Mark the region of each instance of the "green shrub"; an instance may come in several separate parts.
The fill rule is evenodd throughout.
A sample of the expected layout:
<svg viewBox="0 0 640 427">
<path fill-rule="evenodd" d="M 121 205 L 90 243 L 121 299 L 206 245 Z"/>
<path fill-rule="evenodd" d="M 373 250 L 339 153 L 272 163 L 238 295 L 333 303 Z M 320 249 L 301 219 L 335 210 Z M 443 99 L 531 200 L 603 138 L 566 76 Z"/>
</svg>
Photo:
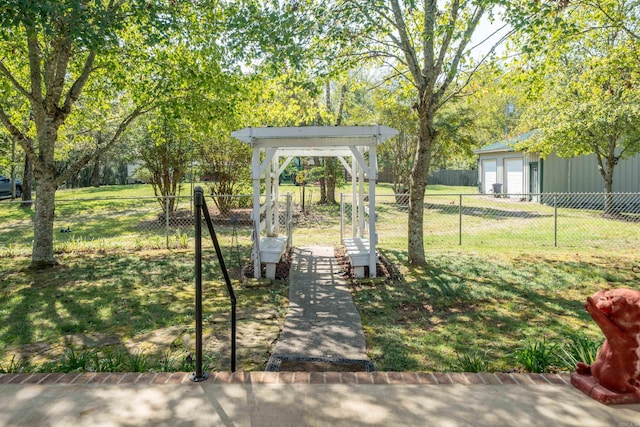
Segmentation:
<svg viewBox="0 0 640 427">
<path fill-rule="evenodd" d="M 129 354 L 125 350 L 118 348 L 107 348 L 100 354 L 96 353 L 94 358 L 95 362 L 94 367 L 96 372 L 118 372 L 127 370 Z"/>
<path fill-rule="evenodd" d="M 593 364 L 603 343 L 603 339 L 598 340 L 590 338 L 584 334 L 574 334 L 569 337 L 570 341 L 562 345 L 558 354 L 559 365 L 562 369 L 571 371 L 575 370 L 578 362 L 582 362 L 589 365 Z"/>
<path fill-rule="evenodd" d="M 474 350 L 470 352 L 460 353 L 456 353 L 456 358 L 450 364 L 448 369 L 452 372 L 471 372 L 475 373 L 480 372 L 487 372 L 491 371 L 487 351 L 481 352 L 478 350 Z"/>
<path fill-rule="evenodd" d="M 517 349 L 514 354 L 516 362 L 524 368 L 527 372 L 538 373 L 549 372 L 551 366 L 557 365 L 557 345 L 554 343 L 548 343 L 545 337 L 540 341 L 534 341 L 529 338 L 522 339 L 522 346 Z"/>
<path fill-rule="evenodd" d="M 80 351 L 71 346 L 65 350 L 65 351 L 55 371 L 60 372 L 72 372 L 76 371 L 83 372 L 91 371 L 95 370 L 96 352 L 91 350 Z"/>
</svg>

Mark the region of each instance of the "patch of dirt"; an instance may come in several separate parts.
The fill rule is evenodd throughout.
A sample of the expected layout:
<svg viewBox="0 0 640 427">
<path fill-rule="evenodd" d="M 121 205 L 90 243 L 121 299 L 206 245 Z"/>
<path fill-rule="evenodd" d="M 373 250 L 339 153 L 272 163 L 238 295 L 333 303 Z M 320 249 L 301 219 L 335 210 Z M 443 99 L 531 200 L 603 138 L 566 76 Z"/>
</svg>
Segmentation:
<svg viewBox="0 0 640 427">
<path fill-rule="evenodd" d="M 149 333 L 137 336 L 122 343 L 130 354 L 140 353 L 148 355 L 152 355 L 157 357 L 161 356 L 163 352 L 175 345 L 181 335 L 186 332 L 187 328 L 184 326 L 175 326 L 171 327 L 157 329 Z"/>
<path fill-rule="evenodd" d="M 327 225 L 329 222 L 326 215 L 319 211 L 309 208 L 303 212 L 300 210 L 295 209 L 293 213 L 293 223 L 294 227 L 299 227 L 312 226 L 314 227 Z"/>
<path fill-rule="evenodd" d="M 439 309 L 435 307 L 426 300 L 422 301 L 401 302 L 395 311 L 397 321 L 406 324 L 412 324 L 415 322 L 421 322 L 425 328 L 430 328 L 441 323 L 445 320 L 457 315 L 469 313 L 474 313 L 477 309 L 476 304 L 460 303 L 457 305 Z"/>
<path fill-rule="evenodd" d="M 237 369 L 247 371 L 263 370 L 268 362 L 269 355 L 273 345 L 280 333 L 282 326 L 274 312 L 268 319 L 266 316 L 255 313 L 250 316 L 246 313 L 238 313 L 236 347 L 236 357 Z M 214 365 L 219 370 L 230 370 L 231 343 L 230 336 L 231 331 L 229 322 L 214 328 L 205 327 L 203 333 L 203 356 L 216 359 Z M 191 348 L 195 348 L 195 334 L 183 335 L 183 346 L 187 345 Z"/>
<path fill-rule="evenodd" d="M 276 271 L 275 278 L 279 280 L 288 280 L 291 265 L 292 253 L 292 249 L 289 249 L 283 256 L 280 261 L 280 262 L 276 264 Z M 243 277 L 248 278 L 254 278 L 254 269 L 253 264 L 243 266 L 242 273 Z M 261 277 L 265 278 L 266 266 L 262 266 Z"/>
<path fill-rule="evenodd" d="M 288 361 L 286 360 L 281 362 L 279 371 L 284 372 L 367 372 L 363 363 L 337 363 L 318 361 Z"/>
<path fill-rule="evenodd" d="M 403 281 L 403 278 L 400 272 L 379 252 L 376 273 L 376 279 L 396 281 Z M 362 279 L 356 278 L 348 256 L 346 255 L 344 246 L 335 247 L 334 253 L 340 267 L 343 272 L 342 276 L 354 284 L 364 281 L 371 280 L 366 278 Z M 369 267 L 365 265 L 365 276 L 369 276 Z"/>
</svg>

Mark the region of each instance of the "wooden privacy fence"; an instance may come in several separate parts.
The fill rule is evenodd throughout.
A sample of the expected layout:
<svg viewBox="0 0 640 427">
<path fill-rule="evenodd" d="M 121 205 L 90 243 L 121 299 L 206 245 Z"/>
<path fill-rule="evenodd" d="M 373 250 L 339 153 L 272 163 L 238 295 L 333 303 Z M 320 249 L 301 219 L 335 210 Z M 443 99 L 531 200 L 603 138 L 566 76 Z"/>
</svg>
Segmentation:
<svg viewBox="0 0 640 427">
<path fill-rule="evenodd" d="M 463 186 L 476 186 L 478 183 L 478 170 L 458 170 L 440 169 L 440 170 L 430 173 L 427 181 L 429 185 Z M 388 171 L 384 170 L 379 173 L 379 182 L 385 182 L 389 183 L 393 182 L 393 175 Z"/>
</svg>

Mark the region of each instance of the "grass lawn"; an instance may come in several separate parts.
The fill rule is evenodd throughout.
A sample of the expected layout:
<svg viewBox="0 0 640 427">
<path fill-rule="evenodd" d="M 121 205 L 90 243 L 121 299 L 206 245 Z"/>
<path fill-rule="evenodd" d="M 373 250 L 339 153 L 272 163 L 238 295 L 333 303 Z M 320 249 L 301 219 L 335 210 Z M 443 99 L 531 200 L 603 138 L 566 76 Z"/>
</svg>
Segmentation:
<svg viewBox="0 0 640 427">
<path fill-rule="evenodd" d="M 428 186 L 425 214 L 425 241 L 428 265 L 422 268 L 406 267 L 406 211 L 396 205 L 390 185 L 378 185 L 378 228 L 381 251 L 405 280 L 354 284 L 352 291 L 364 325 L 369 354 L 379 370 L 441 371 L 466 369 L 457 362 L 472 360 L 484 370 L 523 369 L 518 352 L 533 342 L 544 342 L 545 348 L 561 347 L 577 334 L 598 342 L 602 334 L 583 308 L 585 298 L 601 288 L 625 287 L 636 288 L 640 277 L 631 267 L 640 264 L 638 225 L 609 220 L 587 211 L 563 211 L 559 216 L 559 247 L 553 247 L 553 209 L 548 206 L 477 197 L 464 199 L 462 243 L 459 247 L 460 194 L 474 194 L 475 187 Z M 71 227 L 74 233 L 55 233 L 55 253 L 63 266 L 45 273 L 28 270 L 32 211 L 20 208 L 18 203 L 0 202 L 0 320 L 0 371 L 14 368 L 35 369 L 34 365 L 53 361 L 60 364 L 77 358 L 76 350 L 95 349 L 97 358 L 114 351 L 126 353 L 131 360 L 142 354 L 156 359 L 153 369 L 188 370 L 181 361 L 194 349 L 193 226 L 176 229 L 166 250 L 166 231 L 158 221 L 159 205 L 155 199 L 129 199 L 154 194 L 148 184 L 58 191 L 56 228 Z M 238 301 L 238 370 L 263 370 L 284 318 L 287 304 L 287 285 L 278 282 L 268 287 L 245 287 L 236 282 Z M 229 302 L 210 241 L 206 241 L 205 286 L 205 350 L 208 369 L 229 369 Z M 308 213 L 296 213 L 293 245 L 339 245 L 339 206 L 312 206 Z M 236 279 L 241 265 L 249 263 L 250 228 L 240 228 L 234 244 L 233 231 L 228 224 L 216 228 L 226 259 Z M 300 204 L 301 188 L 285 184 L 280 193 L 292 192 L 295 202 Z M 317 201 L 319 190 L 311 186 L 304 191 Z M 349 187 L 337 190 L 350 194 Z"/>
<path fill-rule="evenodd" d="M 636 254 L 623 253 L 611 254 L 554 251 L 534 252 L 506 251 L 502 253 L 463 251 L 435 251 L 427 254 L 428 266 L 423 268 L 406 268 L 406 252 L 399 250 L 382 251 L 389 261 L 399 268 L 405 280 L 391 283 L 356 284 L 352 286 L 355 302 L 361 313 L 370 357 L 379 370 L 402 371 L 410 370 L 433 371 L 468 370 L 457 366 L 459 360 L 482 359 L 484 370 L 501 371 L 523 368 L 515 357 L 519 350 L 535 342 L 542 343 L 548 348 L 556 346 L 555 353 L 560 353 L 563 346 L 570 343 L 573 336 L 581 335 L 597 342 L 603 339 L 602 333 L 583 307 L 586 298 L 598 290 L 619 287 L 636 287 L 640 278 L 631 268 L 640 261 Z"/>
<path fill-rule="evenodd" d="M 34 365 L 63 359 L 69 347 L 79 351 L 86 349 L 127 352 L 130 356 L 143 355 L 160 360 L 183 360 L 194 348 L 194 280 L 193 251 L 147 250 L 127 253 L 102 253 L 64 254 L 59 257 L 62 266 L 46 272 L 28 270 L 29 259 L 25 257 L 4 258 L 0 266 L 0 372 L 18 361 Z M 238 368 L 245 370 L 263 369 L 269 355 L 269 347 L 276 338 L 287 307 L 287 287 L 282 281 L 266 287 L 245 287 L 235 282 L 238 305 Z M 214 253 L 208 253 L 203 266 L 203 306 L 205 349 L 209 369 L 229 370 L 230 303 Z"/>
<path fill-rule="evenodd" d="M 106 186 L 98 188 L 64 189 L 58 191 L 56 195 L 56 217 L 54 223 L 54 250 L 55 254 L 88 251 L 127 251 L 148 249 L 177 248 L 193 247 L 194 228 L 191 213 L 192 205 L 189 196 L 189 185 L 184 185 L 183 194 L 177 201 L 177 209 L 184 215 L 172 218 L 167 228 L 164 214 L 150 185 L 137 184 L 124 186 Z M 32 209 L 21 208 L 20 203 L 0 202 L 0 257 L 25 256 L 30 255 L 33 238 Z M 245 244 L 250 241 L 250 227 L 246 226 L 237 233 L 240 242 Z M 219 226 L 218 232 L 231 235 L 232 230 L 229 224 Z M 208 205 L 210 209 L 214 207 L 213 201 L 208 199 Z M 71 229 L 70 233 L 60 232 L 67 229 Z"/>
<path fill-rule="evenodd" d="M 484 369 L 501 371 L 521 368 L 514 356 L 527 339 L 560 345 L 569 341 L 570 336 L 581 333 L 594 340 L 600 340 L 602 334 L 583 308 L 584 299 L 600 288 L 633 287 L 640 280 L 630 267 L 640 261 L 635 254 L 604 254 L 555 251 L 535 252 L 506 251 L 500 254 L 478 251 L 436 251 L 427 253 L 428 267 L 406 268 L 406 253 L 401 250 L 385 250 L 383 255 L 402 272 L 405 281 L 362 283 L 352 285 L 354 299 L 362 317 L 369 353 L 378 370 L 456 371 L 456 360 L 469 356 L 482 359 Z M 15 257 L 0 266 L 0 369 L 8 369 L 13 358 L 32 360 L 33 365 L 61 359 L 67 347 L 99 349 L 104 352 L 120 347 L 132 355 L 143 353 L 159 357 L 181 358 L 193 349 L 194 324 L 192 251 L 147 250 L 127 253 L 102 253 L 64 254 L 60 259 L 63 265 L 52 272 L 32 272 L 27 269 L 29 258 Z M 239 304 L 238 369 L 263 370 L 272 344 L 276 338 L 286 312 L 287 288 L 282 282 L 268 287 L 245 287 L 235 283 Z M 205 264 L 205 352 L 210 369 L 228 369 L 229 303 L 213 254 Z"/>
</svg>

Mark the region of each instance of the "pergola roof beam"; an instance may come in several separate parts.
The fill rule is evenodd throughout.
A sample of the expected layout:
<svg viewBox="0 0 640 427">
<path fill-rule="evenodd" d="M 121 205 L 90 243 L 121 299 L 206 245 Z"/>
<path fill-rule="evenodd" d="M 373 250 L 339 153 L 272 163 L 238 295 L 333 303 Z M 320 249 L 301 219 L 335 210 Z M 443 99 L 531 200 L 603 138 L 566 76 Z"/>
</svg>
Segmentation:
<svg viewBox="0 0 640 427">
<path fill-rule="evenodd" d="M 398 134 L 397 130 L 386 126 L 377 125 L 373 126 L 336 126 L 332 127 L 324 126 L 247 128 L 232 132 L 231 136 L 254 146 L 276 146 L 281 147 L 290 146 L 294 147 L 311 146 L 328 146 L 368 145 L 365 141 L 363 145 L 363 140 L 370 139 L 372 144 L 384 141 Z"/>
<path fill-rule="evenodd" d="M 352 169 L 343 156 L 338 156 L 338 159 L 349 175 L 352 175 Z"/>
<path fill-rule="evenodd" d="M 289 164 L 290 164 L 294 157 L 290 156 L 288 156 L 283 163 L 279 168 L 277 172 L 277 176 L 280 176 L 285 170 Z"/>
</svg>

